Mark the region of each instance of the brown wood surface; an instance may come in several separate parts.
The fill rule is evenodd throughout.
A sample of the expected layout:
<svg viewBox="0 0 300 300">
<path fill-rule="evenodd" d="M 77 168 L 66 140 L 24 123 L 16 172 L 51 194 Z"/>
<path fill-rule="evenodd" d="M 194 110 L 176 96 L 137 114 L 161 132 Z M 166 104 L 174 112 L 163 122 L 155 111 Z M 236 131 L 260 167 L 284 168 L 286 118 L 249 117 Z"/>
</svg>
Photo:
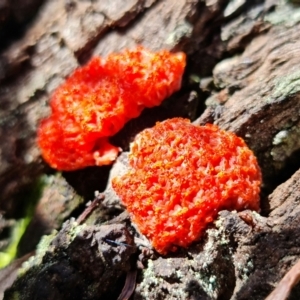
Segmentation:
<svg viewBox="0 0 300 300">
<path fill-rule="evenodd" d="M 24 1 L 24 10 L 7 3 L 1 10 L 0 35 L 4 43 L 0 44 L 0 208 L 5 219 L 17 219 L 24 200 L 24 194 L 44 173 L 49 180 L 40 197 L 45 204 L 36 206 L 35 225 L 29 227 L 27 237 L 41 224 L 48 224 L 38 235 L 59 227 L 62 221 L 79 214 L 71 207 L 66 214 L 65 209 L 70 200 L 76 198 L 79 205 L 84 200 L 91 200 L 95 191 L 105 191 L 104 207 L 98 206 L 87 221 L 90 227 L 84 229 L 69 221 L 53 239 L 47 252 L 42 252 L 27 273 L 23 274 L 5 295 L 5 299 L 14 299 L 17 294 L 22 299 L 103 299 L 117 299 L 123 288 L 127 271 L 134 269 L 138 255 L 145 268 L 138 270 L 136 287 L 131 299 L 265 299 L 300 257 L 300 159 L 300 6 L 297 1 L 261 0 L 252 1 L 204 0 L 96 0 L 92 1 L 46 0 L 42 1 Z M 135 231 L 128 218 L 110 220 L 122 210 L 120 203 L 107 182 L 112 172 L 120 172 L 127 166 L 122 155 L 112 167 L 94 168 L 58 175 L 43 162 L 36 144 L 36 131 L 39 121 L 49 114 L 48 100 L 53 90 L 77 67 L 83 64 L 93 55 L 104 55 L 140 44 L 154 50 L 165 48 L 174 51 L 183 51 L 187 54 L 188 62 L 181 90 L 167 100 L 160 107 L 146 110 L 139 118 L 128 123 L 113 140 L 125 150 L 135 134 L 142 129 L 153 125 L 156 121 L 175 116 L 188 117 L 197 124 L 212 122 L 243 137 L 258 158 L 263 174 L 264 181 L 262 190 L 260 215 L 249 211 L 240 213 L 222 211 L 219 218 L 199 243 L 170 257 L 162 257 L 147 253 L 145 245 L 136 250 L 125 245 L 104 243 L 99 237 L 114 230 L 98 224 L 108 220 L 116 228 L 121 240 L 133 245 L 132 237 Z M 300 299 L 300 286 L 288 285 L 289 299 Z M 26 238 L 23 253 L 35 248 L 37 242 Z M 110 252 L 109 265 L 102 265 L 103 256 Z M 99 273 L 92 269 L 94 263 L 105 271 Z M 75 284 L 79 293 L 70 289 Z M 73 230 L 78 233 L 78 237 L 73 236 Z"/>
</svg>

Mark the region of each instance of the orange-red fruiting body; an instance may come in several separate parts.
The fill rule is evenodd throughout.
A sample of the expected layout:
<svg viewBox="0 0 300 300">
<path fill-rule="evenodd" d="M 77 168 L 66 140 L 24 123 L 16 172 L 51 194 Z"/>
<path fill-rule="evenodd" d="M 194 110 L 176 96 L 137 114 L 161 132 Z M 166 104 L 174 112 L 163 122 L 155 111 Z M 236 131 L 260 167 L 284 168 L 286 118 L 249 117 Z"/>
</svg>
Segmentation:
<svg viewBox="0 0 300 300">
<path fill-rule="evenodd" d="M 143 131 L 139 134 L 131 145 L 129 159 L 130 169 L 124 176 L 113 178 L 113 186 L 141 233 L 149 238 L 154 248 L 162 254 L 176 250 L 177 246 L 187 247 L 193 242 L 199 240 L 208 224 L 215 220 L 219 211 L 223 209 L 234 210 L 250 209 L 259 210 L 259 198 L 261 179 L 261 172 L 254 154 L 247 146 L 243 140 L 234 134 L 220 129 L 216 125 L 195 126 L 185 119 L 175 118 L 159 123 L 154 127 Z"/>
<path fill-rule="evenodd" d="M 171 53 L 165 50 L 153 53 L 140 46 L 133 50 L 127 50 L 121 53 L 111 54 L 107 58 L 95 57 L 86 65 L 76 70 L 54 93 L 50 102 L 52 113 L 49 118 L 42 121 L 38 131 L 38 142 L 44 159 L 54 168 L 61 170 L 75 170 L 88 166 L 109 164 L 114 161 L 120 149 L 110 144 L 108 139 L 119 131 L 127 121 L 138 116 L 145 107 L 151 107 L 159 105 L 164 99 L 180 88 L 182 76 L 185 65 L 185 53 Z"/>
</svg>

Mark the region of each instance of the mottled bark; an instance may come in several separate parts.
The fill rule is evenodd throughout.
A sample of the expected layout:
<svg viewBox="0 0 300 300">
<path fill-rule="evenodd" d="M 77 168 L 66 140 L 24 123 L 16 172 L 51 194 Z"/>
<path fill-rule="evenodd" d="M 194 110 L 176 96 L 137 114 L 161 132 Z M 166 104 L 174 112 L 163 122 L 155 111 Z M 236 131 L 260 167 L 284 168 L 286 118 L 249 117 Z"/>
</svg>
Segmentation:
<svg viewBox="0 0 300 300">
<path fill-rule="evenodd" d="M 22 199 L 22 191 L 43 174 L 52 172 L 41 159 L 35 138 L 39 121 L 49 113 L 48 101 L 51 93 L 74 69 L 85 62 L 93 55 L 103 55 L 139 44 L 154 50 L 163 48 L 187 52 L 188 62 L 181 90 L 165 101 L 160 107 L 146 110 L 139 118 L 131 121 L 113 138 L 113 142 L 125 150 L 136 133 L 160 120 L 176 116 L 190 117 L 197 125 L 212 122 L 243 137 L 258 158 L 263 174 L 264 181 L 261 202 L 261 215 L 248 211 L 240 213 L 223 211 L 200 242 L 169 257 L 149 256 L 143 254 L 144 269 L 139 269 L 134 299 L 264 299 L 275 287 L 283 276 L 300 258 L 300 239 L 298 227 L 300 219 L 299 193 L 300 177 L 300 99 L 300 7 L 297 1 L 262 0 L 250 1 L 208 0 L 179 0 L 77 1 L 49 0 L 44 3 L 24 31 L 22 36 L 11 37 L 0 53 L 0 148 L 0 184 L 1 192 L 0 207 L 10 218 L 15 218 Z M 126 237 L 121 244 L 112 244 L 96 237 L 104 230 L 103 223 L 122 211 L 122 206 L 108 183 L 110 173 L 119 173 L 127 167 L 124 153 L 112 167 L 86 169 L 57 176 L 42 194 L 42 203 L 51 204 L 52 217 L 46 215 L 43 204 L 37 207 L 36 217 L 50 230 L 72 215 L 73 206 L 65 213 L 65 207 L 72 198 L 80 203 L 79 194 L 84 200 L 92 199 L 95 190 L 105 191 L 105 201 L 87 218 L 88 228 L 78 226 L 69 220 L 60 232 L 53 236 L 49 248 L 42 251 L 6 294 L 5 299 L 12 299 L 16 294 L 21 299 L 41 299 L 48 295 L 48 299 L 97 299 L 117 299 L 125 280 L 125 273 L 136 264 L 137 254 L 141 251 L 134 246 L 133 237 L 138 237 L 127 216 L 120 217 L 121 221 L 113 221 L 110 230 L 121 230 Z M 103 266 L 100 257 L 107 251 L 112 251 L 119 258 Z M 299 299 L 300 289 L 297 285 L 291 292 L 290 299 Z M 110 294 L 116 285 L 117 295 Z M 55 195 L 56 186 L 63 188 Z M 74 228 L 72 238 L 66 238 Z M 69 290 L 75 282 L 76 290 Z M 93 263 L 99 267 L 95 272 Z"/>
</svg>

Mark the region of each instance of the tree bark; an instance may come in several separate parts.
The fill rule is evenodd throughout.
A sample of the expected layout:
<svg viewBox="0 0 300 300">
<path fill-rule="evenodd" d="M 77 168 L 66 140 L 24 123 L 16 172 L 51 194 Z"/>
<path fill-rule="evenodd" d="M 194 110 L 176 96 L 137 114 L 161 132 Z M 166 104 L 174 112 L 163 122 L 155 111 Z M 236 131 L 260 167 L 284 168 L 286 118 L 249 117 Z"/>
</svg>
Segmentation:
<svg viewBox="0 0 300 300">
<path fill-rule="evenodd" d="M 22 201 L 21 192 L 43 174 L 54 172 L 42 161 L 36 142 L 36 130 L 40 120 L 49 114 L 48 101 L 52 91 L 77 67 L 83 64 L 93 55 L 104 55 L 140 44 L 153 50 L 165 48 L 174 51 L 183 51 L 187 54 L 188 62 L 181 89 L 157 108 L 145 110 L 140 117 L 130 122 L 112 139 L 126 151 L 130 141 L 141 129 L 154 125 L 156 121 L 177 116 L 190 118 L 196 124 L 214 123 L 242 137 L 257 156 L 263 175 L 260 215 L 249 210 L 242 213 L 223 211 L 200 242 L 170 257 L 144 256 L 145 269 L 139 269 L 133 299 L 265 299 L 289 269 L 298 261 L 300 254 L 300 239 L 298 227 L 300 220 L 300 162 L 298 158 L 300 151 L 300 7 L 297 1 L 261 0 L 251 1 L 205 0 L 130 0 L 92 1 L 48 0 L 42 5 L 21 36 L 11 36 L 0 55 L 0 141 L 0 186 L 2 193 L 0 207 L 7 217 L 14 218 Z M 68 195 L 80 195 L 86 200 L 91 199 L 95 190 L 105 191 L 105 201 L 88 218 L 88 230 L 76 225 L 73 221 L 67 221 L 61 231 L 54 235 L 48 243 L 49 249 L 41 252 L 5 295 L 5 299 L 12 299 L 17 293 L 20 299 L 44 298 L 53 299 L 117 299 L 125 280 L 124 274 L 134 266 L 141 250 L 136 248 L 134 240 L 138 236 L 127 217 L 110 225 L 110 232 L 117 228 L 123 244 L 111 244 L 96 237 L 108 229 L 102 224 L 123 208 L 110 187 L 110 175 L 126 168 L 126 155 L 121 155 L 112 167 L 94 168 L 62 174 L 62 180 L 71 186 Z M 299 299 L 300 289 L 297 285 L 291 290 L 290 299 Z M 101 265 L 105 251 L 114 253 L 107 265 Z M 102 273 L 91 270 L 94 262 L 101 267 Z M 53 219 L 47 229 L 60 226 Z M 75 281 L 78 293 L 69 290 Z M 50 201 L 54 203 L 59 196 L 52 196 Z M 71 216 L 71 212 L 64 216 L 64 220 Z M 92 276 L 88 282 L 84 276 Z M 71 276 L 68 282 L 63 278 Z M 116 250 L 125 255 L 117 255 Z M 43 219 L 50 222 L 44 214 Z M 103 279 L 105 271 L 108 278 Z M 113 294 L 114 285 L 117 292 Z"/>
</svg>

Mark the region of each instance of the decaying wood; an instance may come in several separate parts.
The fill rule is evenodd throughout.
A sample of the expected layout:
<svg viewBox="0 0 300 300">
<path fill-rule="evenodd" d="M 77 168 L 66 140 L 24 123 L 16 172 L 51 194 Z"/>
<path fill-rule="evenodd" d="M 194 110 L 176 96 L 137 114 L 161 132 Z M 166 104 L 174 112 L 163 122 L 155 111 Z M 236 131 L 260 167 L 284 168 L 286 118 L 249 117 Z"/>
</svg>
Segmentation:
<svg viewBox="0 0 300 300">
<path fill-rule="evenodd" d="M 21 271 L 26 273 L 22 280 L 18 280 L 12 289 L 5 294 L 5 299 L 50 299 L 99 299 L 103 297 L 109 298 L 110 293 L 114 292 L 117 280 L 123 273 L 130 270 L 130 258 L 136 249 L 133 245 L 133 240 L 132 236 L 125 226 L 121 224 L 94 226 L 80 226 L 73 220 L 65 223 L 62 230 L 55 236 L 44 242 L 40 247 L 34 260 L 30 261 Z M 107 240 L 116 242 L 112 247 Z"/>
<path fill-rule="evenodd" d="M 207 0 L 133 0 L 87 1 L 45 0 L 35 17 L 27 26 L 24 35 L 16 37 L 1 50 L 0 57 L 0 186 L 1 190 L 0 209 L 10 217 L 15 215 L 22 200 L 22 190 L 42 174 L 52 172 L 42 161 L 35 139 L 38 122 L 49 113 L 48 101 L 51 93 L 75 68 L 88 60 L 91 55 L 103 55 L 139 44 L 154 50 L 163 48 L 186 51 L 188 62 L 181 90 L 157 108 L 147 110 L 138 118 L 128 123 L 112 140 L 126 151 L 129 143 L 136 133 L 160 120 L 175 116 L 189 117 L 197 124 L 212 122 L 243 137 L 258 158 L 264 178 L 260 215 L 250 211 L 239 213 L 223 211 L 201 241 L 168 257 L 153 256 L 147 260 L 144 269 L 138 271 L 133 299 L 249 299 L 258 300 L 266 298 L 290 269 L 300 258 L 300 234 L 298 229 L 300 221 L 300 162 L 298 158 L 300 151 L 300 6 L 294 1 L 265 0 L 249 1 Z M 117 299 L 124 285 L 125 275 L 136 262 L 138 249 L 130 246 L 138 234 L 131 226 L 129 216 L 125 213 L 113 219 L 123 208 L 110 186 L 111 175 L 126 170 L 126 155 L 122 154 L 113 167 L 93 168 L 62 174 L 66 184 L 70 184 L 74 189 L 63 189 L 63 196 L 49 187 L 43 195 L 44 201 L 53 203 L 53 217 L 63 210 L 63 199 L 73 199 L 75 191 L 89 201 L 96 190 L 104 191 L 105 199 L 86 219 L 87 225 L 80 225 L 68 220 L 61 231 L 53 235 L 36 257 L 25 267 L 21 276 L 5 295 L 5 299 L 12 299 L 17 294 L 23 299 L 97 299 Z M 57 221 L 45 215 L 41 206 L 36 213 L 52 228 L 70 216 L 72 209 Z M 300 299 L 300 287 L 295 284 L 288 299 Z M 128 276 L 130 283 L 124 287 L 124 298 L 131 294 L 134 280 Z M 104 241 L 113 239 L 110 234 L 117 238 L 117 243 L 113 244 Z M 113 295 L 115 285 L 118 293 Z M 108 253 L 109 260 L 103 260 Z"/>
<path fill-rule="evenodd" d="M 278 176 L 287 168 L 288 162 L 299 149 L 299 129 L 300 119 L 299 112 L 300 108 L 299 93 L 300 87 L 299 82 L 299 69 L 294 67 L 299 63 L 298 59 L 299 39 L 299 23 L 289 28 L 275 27 L 253 39 L 247 48 L 241 55 L 221 61 L 215 68 L 213 73 L 215 86 L 222 89 L 207 100 L 210 105 L 197 122 L 204 123 L 208 120 L 214 122 L 223 128 L 235 132 L 242 137 L 258 156 L 259 162 L 264 174 L 265 184 L 271 180 L 274 185 L 274 176 Z M 293 171 L 297 171 L 297 163 Z"/>
</svg>

